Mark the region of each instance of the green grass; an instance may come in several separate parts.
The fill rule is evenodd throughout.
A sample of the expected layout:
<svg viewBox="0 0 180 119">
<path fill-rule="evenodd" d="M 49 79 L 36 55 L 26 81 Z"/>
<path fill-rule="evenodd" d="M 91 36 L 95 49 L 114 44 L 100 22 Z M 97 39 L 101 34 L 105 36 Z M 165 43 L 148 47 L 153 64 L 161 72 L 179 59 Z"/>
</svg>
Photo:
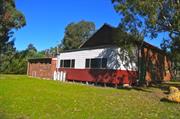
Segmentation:
<svg viewBox="0 0 180 119">
<path fill-rule="evenodd" d="M 43 80 L 32 78 L 26 76 L 14 75 L 0 75 L 0 119 L 64 119 L 175 119 L 179 119 L 180 115 L 180 104 L 159 101 L 164 95 L 163 91 L 157 88 L 150 88 L 138 90 L 136 89 L 129 90 L 109 88 L 98 87 L 83 85 L 81 84 L 63 83 L 55 81 Z"/>
</svg>

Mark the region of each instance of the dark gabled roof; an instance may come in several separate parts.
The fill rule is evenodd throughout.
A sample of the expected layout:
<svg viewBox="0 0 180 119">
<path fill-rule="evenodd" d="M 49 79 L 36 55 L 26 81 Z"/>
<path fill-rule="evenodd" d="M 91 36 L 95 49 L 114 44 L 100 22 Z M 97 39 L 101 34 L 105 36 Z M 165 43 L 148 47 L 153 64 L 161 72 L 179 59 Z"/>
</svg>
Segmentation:
<svg viewBox="0 0 180 119">
<path fill-rule="evenodd" d="M 116 32 L 119 32 L 119 29 L 111 26 L 107 24 L 104 24 L 97 32 L 84 43 L 81 45 L 80 49 L 85 48 L 91 48 L 101 46 L 106 46 L 110 45 L 117 46 L 116 42 L 114 42 L 114 40 L 116 36 Z M 144 41 L 143 40 L 143 45 L 144 47 L 148 47 L 159 52 L 164 53 L 165 53 L 164 51 L 157 47 L 152 45 L 151 44 Z M 130 35 L 128 33 L 121 31 L 120 32 L 126 35 Z M 142 43 L 139 42 L 138 44 L 136 40 L 135 45 L 136 43 L 139 47 L 141 45 L 138 45 Z"/>
<path fill-rule="evenodd" d="M 106 24 L 104 24 L 97 32 L 84 43 L 79 47 L 82 48 L 93 47 L 95 46 L 114 45 L 114 44 L 111 39 L 112 39 L 113 34 L 112 36 L 113 30 L 114 28 Z"/>
<path fill-rule="evenodd" d="M 119 32 L 119 29 L 111 26 L 107 24 L 105 24 L 96 32 L 85 42 L 77 49 L 75 49 L 63 51 L 63 53 L 66 52 L 81 51 L 81 50 L 94 49 L 101 48 L 105 47 L 118 46 L 114 40 L 115 39 L 116 39 L 117 32 L 123 34 L 128 35 L 129 35 L 129 34 L 123 31 L 121 31 Z M 148 43 L 144 41 L 143 41 L 143 45 L 144 47 L 148 47 L 156 51 L 161 53 L 165 53 L 164 51 L 159 48 Z M 137 45 L 138 46 L 140 46 L 142 43 L 137 41 L 133 43 Z"/>
<path fill-rule="evenodd" d="M 75 49 L 66 50 L 61 52 L 62 53 L 73 52 L 85 50 L 96 49 L 105 48 L 114 47 L 114 45 L 99 45 L 101 46 L 88 47 L 81 48 Z"/>
<path fill-rule="evenodd" d="M 161 49 L 151 44 L 144 41 L 143 44 L 144 47 L 148 47 L 161 53 L 167 53 L 165 52 Z"/>
</svg>

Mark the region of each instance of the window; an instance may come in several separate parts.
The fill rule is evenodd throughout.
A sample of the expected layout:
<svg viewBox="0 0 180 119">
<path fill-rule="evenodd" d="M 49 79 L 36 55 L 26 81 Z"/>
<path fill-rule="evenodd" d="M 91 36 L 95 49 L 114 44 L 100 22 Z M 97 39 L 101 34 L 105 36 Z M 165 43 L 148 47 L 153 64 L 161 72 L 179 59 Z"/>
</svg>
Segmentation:
<svg viewBox="0 0 180 119">
<path fill-rule="evenodd" d="M 107 58 L 103 58 L 102 61 L 102 68 L 107 68 Z"/>
<path fill-rule="evenodd" d="M 101 68 L 101 59 L 91 59 L 91 68 Z"/>
<path fill-rule="evenodd" d="M 75 66 L 75 60 L 73 59 L 71 60 L 60 60 L 60 67 L 63 68 L 74 68 Z"/>
<path fill-rule="evenodd" d="M 64 66 L 65 68 L 69 68 L 71 64 L 71 61 L 69 60 L 64 60 Z"/>
<path fill-rule="evenodd" d="M 75 60 L 73 60 L 75 59 L 71 60 L 71 67 L 74 68 L 75 66 Z"/>
<path fill-rule="evenodd" d="M 60 60 L 60 67 L 64 67 L 64 60 Z"/>
<path fill-rule="evenodd" d="M 84 67 L 89 68 L 90 66 L 90 59 L 86 59 L 86 66 Z"/>
<path fill-rule="evenodd" d="M 86 68 L 107 68 L 107 58 L 95 58 L 93 59 L 86 59 Z"/>
</svg>

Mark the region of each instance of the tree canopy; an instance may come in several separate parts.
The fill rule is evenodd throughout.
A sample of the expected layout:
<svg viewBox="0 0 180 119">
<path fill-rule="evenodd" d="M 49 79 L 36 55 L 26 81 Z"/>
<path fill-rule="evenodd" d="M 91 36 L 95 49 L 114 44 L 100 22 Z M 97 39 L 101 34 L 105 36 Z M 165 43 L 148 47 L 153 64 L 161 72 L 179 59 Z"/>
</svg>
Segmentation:
<svg viewBox="0 0 180 119">
<path fill-rule="evenodd" d="M 150 0 L 112 0 L 112 2 L 117 13 L 119 13 L 121 17 L 119 27 L 125 31 L 126 31 L 132 34 L 137 34 L 144 37 L 148 37 L 154 39 L 161 33 L 169 34 L 167 35 L 170 36 L 159 40 L 162 41 L 161 46 L 161 48 L 165 50 L 166 51 L 170 51 L 171 57 L 175 64 L 179 64 L 177 63 L 180 62 L 180 21 L 179 23 L 180 15 L 180 1 L 178 0 L 156 0 L 158 1 Z"/>
<path fill-rule="evenodd" d="M 4 57 L 3 57 L 4 59 L 1 65 L 1 68 L 0 73 L 11 74 L 25 74 L 27 70 L 27 60 L 30 58 L 36 58 L 47 57 L 45 51 L 37 51 L 36 47 L 32 44 L 30 43 L 25 50 L 19 51 L 15 50 L 15 48 L 12 52 L 12 50 L 8 50 L 8 51 Z"/>
<path fill-rule="evenodd" d="M 113 3 L 115 7 L 115 9 L 122 17 L 120 24 L 120 26 L 124 28 L 126 30 L 137 31 L 141 31 L 145 32 L 145 35 L 149 35 L 153 38 L 157 36 L 159 32 L 166 32 L 168 33 L 171 40 L 175 40 L 173 39 L 180 35 L 180 24 L 179 20 L 180 16 L 179 12 L 180 10 L 179 0 L 157 0 L 159 1 L 149 0 L 144 1 L 138 0 L 112 0 Z"/>
<path fill-rule="evenodd" d="M 15 58 L 16 51 L 14 45 L 14 39 L 12 39 L 13 33 L 13 29 L 18 29 L 22 27 L 26 24 L 25 19 L 25 18 L 21 12 L 16 9 L 15 2 L 14 0 L 0 0 L 0 72 L 1 74 L 2 70 L 6 69 L 9 63 L 10 65 L 11 61 L 11 60 L 14 56 Z"/>
<path fill-rule="evenodd" d="M 25 18 L 21 12 L 17 10 L 15 4 L 14 0 L 0 0 L 0 47 L 1 49 L 6 46 L 9 42 L 9 38 L 12 37 L 13 34 L 12 29 L 18 29 L 22 27 L 26 24 L 25 19 Z"/>
<path fill-rule="evenodd" d="M 93 22 L 85 21 L 81 21 L 77 23 L 71 23 L 68 25 L 67 26 L 65 29 L 65 34 L 63 39 L 62 46 L 64 50 L 74 49 L 77 48 L 91 36 L 95 31 L 95 24 Z"/>
</svg>

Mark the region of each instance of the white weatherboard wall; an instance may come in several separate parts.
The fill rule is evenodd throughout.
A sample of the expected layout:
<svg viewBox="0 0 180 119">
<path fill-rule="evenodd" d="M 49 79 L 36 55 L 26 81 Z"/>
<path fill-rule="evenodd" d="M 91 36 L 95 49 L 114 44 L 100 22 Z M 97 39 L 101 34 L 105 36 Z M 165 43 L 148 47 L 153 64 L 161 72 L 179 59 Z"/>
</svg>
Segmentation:
<svg viewBox="0 0 180 119">
<path fill-rule="evenodd" d="M 130 64 L 129 58 L 124 59 L 123 54 L 121 51 L 121 49 L 117 47 L 107 47 L 107 48 L 89 49 L 75 51 L 69 52 L 60 53 L 60 56 L 59 54 L 58 59 L 57 68 L 60 68 L 60 60 L 73 59 L 75 59 L 75 69 L 85 69 L 85 63 L 86 59 L 99 58 L 107 58 L 107 69 L 113 69 L 130 70 L 135 70 L 137 69 L 135 61 L 138 58 L 134 58 L 134 59 Z"/>
</svg>

